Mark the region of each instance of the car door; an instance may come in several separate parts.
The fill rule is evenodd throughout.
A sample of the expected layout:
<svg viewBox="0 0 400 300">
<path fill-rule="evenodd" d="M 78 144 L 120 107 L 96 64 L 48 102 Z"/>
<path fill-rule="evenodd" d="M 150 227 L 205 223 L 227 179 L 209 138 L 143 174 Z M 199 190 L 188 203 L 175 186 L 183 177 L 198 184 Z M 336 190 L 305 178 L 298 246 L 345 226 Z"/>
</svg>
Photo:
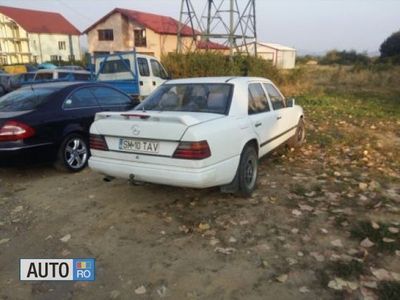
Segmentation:
<svg viewBox="0 0 400 300">
<path fill-rule="evenodd" d="M 154 59 L 150 59 L 150 62 L 152 74 L 153 75 L 152 80 L 152 90 L 153 90 L 165 82 L 166 79 L 168 79 L 168 75 L 161 64 L 156 60 Z"/>
<path fill-rule="evenodd" d="M 260 149 L 259 157 L 273 149 L 275 145 L 273 139 L 278 133 L 277 123 L 276 119 L 276 115 L 271 110 L 269 102 L 265 92 L 260 82 L 251 82 L 248 86 L 248 113 L 250 121 L 259 139 Z"/>
<path fill-rule="evenodd" d="M 139 83 L 140 95 L 142 96 L 146 96 L 150 94 L 153 89 L 153 81 L 150 75 L 150 69 L 148 59 L 143 57 L 138 57 L 137 60 L 139 75 Z"/>
<path fill-rule="evenodd" d="M 278 123 L 280 134 L 284 134 L 289 132 L 293 130 L 297 125 L 298 120 L 296 120 L 296 115 L 294 109 L 291 107 L 287 107 L 285 99 L 277 87 L 276 87 L 271 83 L 262 83 L 267 93 L 271 103 L 273 109 L 276 114 L 276 116 Z"/>
<path fill-rule="evenodd" d="M 95 97 L 100 106 L 103 111 L 125 111 L 131 109 L 139 103 L 132 102 L 132 100 L 128 95 L 124 94 L 117 90 L 109 87 L 104 87 L 98 86 L 100 87 L 93 87 L 90 89 Z"/>
<path fill-rule="evenodd" d="M 102 111 L 102 109 L 89 87 L 84 87 L 74 90 L 64 101 L 62 107 L 66 125 L 74 124 L 74 126 L 78 126 L 87 132 L 88 132 L 90 125 L 94 121 L 94 117 L 96 113 Z"/>
</svg>

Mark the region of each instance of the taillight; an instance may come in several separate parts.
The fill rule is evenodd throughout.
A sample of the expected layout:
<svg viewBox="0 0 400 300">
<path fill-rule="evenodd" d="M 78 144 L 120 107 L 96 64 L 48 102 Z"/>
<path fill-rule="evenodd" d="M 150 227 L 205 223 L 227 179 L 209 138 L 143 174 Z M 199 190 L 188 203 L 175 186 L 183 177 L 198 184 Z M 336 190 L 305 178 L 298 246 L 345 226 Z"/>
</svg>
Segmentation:
<svg viewBox="0 0 400 300">
<path fill-rule="evenodd" d="M 0 141 L 14 141 L 26 139 L 31 137 L 35 135 L 35 130 L 29 126 L 21 122 L 17 121 L 7 121 L 0 129 Z"/>
<path fill-rule="evenodd" d="M 93 149 L 98 150 L 107 151 L 109 150 L 106 142 L 104 136 L 100 135 L 90 134 L 90 148 Z"/>
<path fill-rule="evenodd" d="M 199 142 L 181 142 L 178 146 L 174 153 L 173 157 L 175 158 L 186 159 L 193 159 L 198 160 L 207 158 L 211 156 L 211 153 L 210 148 L 207 142 L 208 141 L 201 141 Z"/>
</svg>

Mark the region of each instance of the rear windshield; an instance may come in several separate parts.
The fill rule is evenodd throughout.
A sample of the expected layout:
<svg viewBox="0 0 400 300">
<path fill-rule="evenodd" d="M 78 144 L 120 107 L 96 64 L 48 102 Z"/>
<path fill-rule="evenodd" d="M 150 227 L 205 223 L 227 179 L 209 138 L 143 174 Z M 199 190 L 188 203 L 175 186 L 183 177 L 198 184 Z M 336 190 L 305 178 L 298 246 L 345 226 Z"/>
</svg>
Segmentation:
<svg viewBox="0 0 400 300">
<path fill-rule="evenodd" d="M 47 101 L 49 95 L 56 91 L 53 89 L 20 89 L 7 94 L 0 98 L 0 112 L 23 111 L 32 110 L 36 108 Z"/>
<path fill-rule="evenodd" d="M 172 111 L 195 112 L 199 112 L 225 114 L 228 113 L 232 92 L 232 84 L 208 84 L 165 84 L 161 86 L 140 104 L 134 109 L 139 110 L 145 110 L 149 111 L 153 110 L 160 111 Z"/>
</svg>

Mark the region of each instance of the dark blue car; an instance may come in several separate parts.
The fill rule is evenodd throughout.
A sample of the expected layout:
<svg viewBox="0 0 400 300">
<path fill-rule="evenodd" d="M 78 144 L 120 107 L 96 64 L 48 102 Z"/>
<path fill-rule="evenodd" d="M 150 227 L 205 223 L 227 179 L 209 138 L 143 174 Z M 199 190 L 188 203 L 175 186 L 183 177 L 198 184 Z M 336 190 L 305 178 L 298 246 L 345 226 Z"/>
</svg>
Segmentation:
<svg viewBox="0 0 400 300">
<path fill-rule="evenodd" d="M 12 92 L 0 98 L 0 162 L 7 162 L 11 159 L 19 161 L 28 157 L 32 160 L 43 158 L 56 161 L 57 165 L 72 171 L 79 171 L 85 167 L 90 154 L 88 145 L 89 129 L 96 113 L 102 111 L 122 111 L 131 109 L 136 105 L 128 95 L 112 87 L 103 84 L 84 82 L 59 82 L 27 86 Z"/>
</svg>

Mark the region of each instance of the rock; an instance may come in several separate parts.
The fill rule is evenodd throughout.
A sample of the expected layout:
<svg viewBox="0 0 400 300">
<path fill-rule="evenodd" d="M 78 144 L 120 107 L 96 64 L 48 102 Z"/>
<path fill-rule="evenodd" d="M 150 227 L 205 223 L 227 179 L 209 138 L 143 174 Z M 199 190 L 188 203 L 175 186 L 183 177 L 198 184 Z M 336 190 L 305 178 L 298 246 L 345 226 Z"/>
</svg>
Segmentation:
<svg viewBox="0 0 400 300">
<path fill-rule="evenodd" d="M 161 287 L 157 289 L 157 294 L 162 298 L 166 297 L 167 295 L 167 289 L 163 284 Z"/>
<path fill-rule="evenodd" d="M 298 216 L 302 215 L 302 212 L 300 210 L 296 209 L 294 209 L 293 211 L 292 209 L 292 214 L 296 216 Z"/>
<path fill-rule="evenodd" d="M 319 253 L 317 252 L 310 252 L 310 255 L 319 262 L 323 262 L 325 259 L 325 257 Z"/>
<path fill-rule="evenodd" d="M 371 224 L 372 228 L 377 229 L 381 228 L 380 227 L 379 224 L 373 221 L 371 221 Z"/>
<path fill-rule="evenodd" d="M 288 277 L 288 276 L 287 274 L 283 274 L 277 277 L 276 278 L 277 281 L 283 283 L 285 283 L 287 281 Z"/>
<path fill-rule="evenodd" d="M 181 225 L 180 227 L 179 225 L 179 229 L 181 232 L 188 233 L 189 232 L 189 228 L 185 225 Z"/>
<path fill-rule="evenodd" d="M 346 288 L 353 290 L 355 290 L 359 287 L 357 283 L 355 282 L 346 281 L 340 278 L 336 277 L 333 281 L 332 279 L 328 284 L 328 287 L 335 290 L 342 290 Z"/>
<path fill-rule="evenodd" d="M 71 234 L 68 234 L 66 235 L 61 238 L 60 237 L 60 241 L 64 243 L 68 242 L 71 238 Z"/>
<path fill-rule="evenodd" d="M 399 256 L 400 258 L 400 250 L 396 250 L 395 252 L 396 256 Z"/>
<path fill-rule="evenodd" d="M 340 177 L 341 175 L 341 173 L 337 171 L 335 171 L 334 174 L 335 177 Z"/>
<path fill-rule="evenodd" d="M 229 243 L 236 243 L 237 242 L 236 238 L 232 237 L 229 238 Z"/>
<path fill-rule="evenodd" d="M 313 207 L 309 205 L 305 205 L 299 204 L 299 208 L 304 211 L 313 211 L 314 208 Z"/>
<path fill-rule="evenodd" d="M 368 186 L 368 184 L 366 183 L 359 183 L 359 189 L 363 191 L 367 190 Z"/>
<path fill-rule="evenodd" d="M 387 281 L 392 279 L 391 273 L 387 271 L 388 270 L 382 268 L 380 269 L 376 269 L 371 267 L 370 269 L 372 274 L 380 281 Z"/>
<path fill-rule="evenodd" d="M 327 234 L 328 234 L 328 230 L 324 229 L 326 228 L 322 228 L 320 229 L 322 233 Z"/>
<path fill-rule="evenodd" d="M 140 295 L 144 294 L 146 293 L 146 289 L 143 285 L 135 289 L 135 294 Z"/>
<path fill-rule="evenodd" d="M 117 299 L 120 295 L 120 291 L 116 290 L 114 290 L 110 292 L 110 298 L 113 299 Z"/>
<path fill-rule="evenodd" d="M 299 229 L 297 228 L 292 228 L 291 231 L 293 234 L 297 234 L 299 231 Z"/>
<path fill-rule="evenodd" d="M 316 196 L 316 192 L 314 191 L 310 191 L 312 192 L 305 193 L 305 196 L 310 197 L 310 198 Z"/>
<path fill-rule="evenodd" d="M 303 257 L 304 255 L 305 254 L 301 251 L 298 251 L 297 254 L 299 257 Z"/>
<path fill-rule="evenodd" d="M 3 244 L 7 243 L 11 240 L 9 238 L 5 238 L 0 240 L 0 245 Z"/>
<path fill-rule="evenodd" d="M 392 239 L 384 237 L 382 240 L 383 242 L 388 243 L 392 243 L 396 241 L 395 239 Z"/>
<path fill-rule="evenodd" d="M 214 246 L 220 242 L 218 239 L 214 238 L 212 238 L 209 243 L 210 243 L 211 246 Z"/>
<path fill-rule="evenodd" d="M 15 214 L 16 213 L 21 212 L 23 210 L 23 206 L 19 206 L 15 207 L 11 213 Z"/>
<path fill-rule="evenodd" d="M 234 248 L 230 247 L 226 248 L 219 247 L 215 248 L 215 252 L 227 255 L 229 255 L 235 252 L 237 250 Z"/>
<path fill-rule="evenodd" d="M 365 239 L 361 241 L 360 246 L 364 248 L 369 248 L 375 245 L 372 241 L 369 240 L 369 238 L 365 238 Z"/>
<path fill-rule="evenodd" d="M 363 300 L 378 300 L 378 296 L 372 291 L 371 290 L 364 287 L 361 287 L 360 290 L 361 295 Z"/>
<path fill-rule="evenodd" d="M 249 224 L 249 221 L 247 220 L 243 220 L 238 223 L 241 225 L 241 226 Z"/>
<path fill-rule="evenodd" d="M 205 231 L 210 229 L 211 228 L 209 224 L 207 223 L 200 223 L 198 226 L 198 227 L 200 231 Z"/>
<path fill-rule="evenodd" d="M 390 227 L 389 226 L 388 231 L 395 234 L 399 233 L 399 229 L 395 227 Z"/>
<path fill-rule="evenodd" d="M 308 293 L 311 291 L 305 286 L 303 286 L 299 288 L 299 292 L 304 293 Z"/>
<path fill-rule="evenodd" d="M 332 246 L 342 248 L 343 246 L 342 241 L 339 239 L 331 241 L 331 244 Z"/>
</svg>

